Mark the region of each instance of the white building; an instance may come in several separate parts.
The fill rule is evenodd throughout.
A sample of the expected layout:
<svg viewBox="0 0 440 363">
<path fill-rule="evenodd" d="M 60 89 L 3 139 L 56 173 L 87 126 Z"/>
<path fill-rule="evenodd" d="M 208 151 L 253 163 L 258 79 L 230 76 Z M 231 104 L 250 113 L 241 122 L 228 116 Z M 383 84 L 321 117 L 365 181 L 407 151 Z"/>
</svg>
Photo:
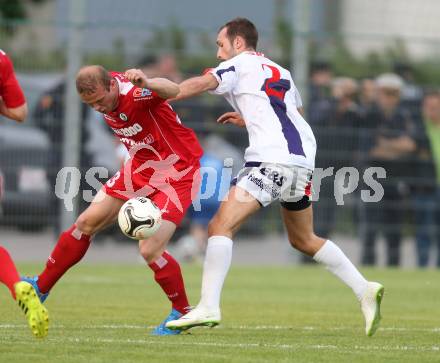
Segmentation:
<svg viewBox="0 0 440 363">
<path fill-rule="evenodd" d="M 401 0 L 340 0 L 340 21 L 339 30 L 346 35 L 346 43 L 352 51 L 359 55 L 364 54 L 372 50 L 381 50 L 399 39 L 404 41 L 406 48 L 412 57 L 417 58 L 440 56 L 440 0 L 415 0 L 411 1 Z"/>
</svg>

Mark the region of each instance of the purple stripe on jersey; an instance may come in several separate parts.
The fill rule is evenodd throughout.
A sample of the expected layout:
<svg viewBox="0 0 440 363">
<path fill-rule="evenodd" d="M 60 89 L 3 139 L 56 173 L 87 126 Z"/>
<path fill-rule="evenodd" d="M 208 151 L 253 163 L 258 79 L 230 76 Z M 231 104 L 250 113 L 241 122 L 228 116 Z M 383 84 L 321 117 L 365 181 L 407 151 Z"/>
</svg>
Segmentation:
<svg viewBox="0 0 440 363">
<path fill-rule="evenodd" d="M 280 80 L 269 82 L 274 79 L 266 79 L 261 89 L 263 91 L 269 96 L 270 103 L 282 126 L 282 131 L 288 145 L 288 149 L 290 154 L 305 156 L 300 135 L 294 124 L 287 115 L 287 107 L 284 101 L 284 94 L 291 88 L 289 80 L 281 79 Z"/>
<path fill-rule="evenodd" d="M 262 162 L 258 162 L 250 161 L 251 162 L 246 162 L 244 165 L 244 167 L 257 167 L 261 166 Z"/>
<path fill-rule="evenodd" d="M 235 72 L 235 68 L 236 67 L 232 66 L 226 69 L 219 69 L 216 73 L 221 80 L 222 78 L 222 74 L 228 72 L 232 71 Z"/>
</svg>

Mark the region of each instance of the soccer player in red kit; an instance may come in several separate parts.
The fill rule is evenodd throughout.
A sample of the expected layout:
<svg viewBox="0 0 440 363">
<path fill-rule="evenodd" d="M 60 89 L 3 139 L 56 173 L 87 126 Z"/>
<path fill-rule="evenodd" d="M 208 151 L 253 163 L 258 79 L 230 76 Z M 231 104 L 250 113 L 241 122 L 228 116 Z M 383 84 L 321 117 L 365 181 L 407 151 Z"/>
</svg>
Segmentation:
<svg viewBox="0 0 440 363">
<path fill-rule="evenodd" d="M 17 301 L 21 309 L 24 311 L 33 334 L 40 338 L 46 336 L 48 331 L 48 314 L 46 309 L 40 302 L 32 285 L 27 282 L 21 281 L 16 267 L 7 250 L 0 245 L 0 281 L 7 286 L 11 293 L 13 298 Z M 22 90 L 15 76 L 13 65 L 10 59 L 5 52 L 0 49 L 0 114 L 6 117 L 19 122 L 23 122 L 27 116 L 28 110 L 26 100 Z M 0 181 L 0 198 L 1 196 L 1 179 Z"/>
<path fill-rule="evenodd" d="M 12 62 L 5 52 L 0 49 L 0 114 L 6 117 L 19 122 L 23 122 L 27 116 L 28 112 L 27 104 L 22 90 L 16 78 Z"/>
<path fill-rule="evenodd" d="M 104 115 L 104 119 L 128 150 L 131 156 L 127 163 L 109 180 L 97 194 L 89 207 L 81 214 L 70 228 L 62 233 L 47 262 L 45 270 L 37 277 L 30 279 L 38 290 L 40 298 L 44 301 L 50 290 L 61 276 L 72 266 L 81 260 L 89 246 L 92 235 L 114 222 L 123 203 L 134 196 L 148 196 L 162 211 L 162 224 L 158 231 L 150 238 L 139 241 L 139 251 L 153 271 L 155 280 L 161 287 L 171 302 L 172 308 L 170 315 L 152 333 L 156 335 L 170 335 L 175 333 L 164 326 L 166 322 L 184 314 L 189 307 L 179 263 L 166 251 L 166 246 L 198 191 L 199 181 L 199 160 L 203 152 L 193 131 L 183 126 L 180 120 L 166 100 L 175 97 L 179 91 L 178 85 L 166 79 L 160 78 L 148 79 L 142 71 L 134 69 L 122 73 L 110 72 L 100 66 L 93 65 L 81 68 L 77 75 L 76 82 L 77 90 L 83 102 Z"/>
</svg>

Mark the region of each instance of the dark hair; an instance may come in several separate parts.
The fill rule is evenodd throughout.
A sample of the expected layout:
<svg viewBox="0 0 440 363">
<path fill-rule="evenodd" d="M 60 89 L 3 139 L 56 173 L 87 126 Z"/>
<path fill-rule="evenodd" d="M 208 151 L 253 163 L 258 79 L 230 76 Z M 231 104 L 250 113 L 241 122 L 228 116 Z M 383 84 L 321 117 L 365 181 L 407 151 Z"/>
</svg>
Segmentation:
<svg viewBox="0 0 440 363">
<path fill-rule="evenodd" d="M 439 90 L 435 88 L 427 88 L 424 93 L 423 98 L 432 97 L 436 97 L 440 98 L 440 90 Z"/>
<path fill-rule="evenodd" d="M 158 61 L 158 57 L 154 55 L 144 55 L 144 56 L 140 58 L 136 64 L 136 68 L 140 68 L 153 65 L 157 63 Z"/>
<path fill-rule="evenodd" d="M 227 31 L 226 33 L 228 38 L 232 43 L 236 36 L 241 36 L 245 40 L 246 46 L 251 48 L 255 51 L 257 49 L 258 37 L 258 32 L 254 24 L 250 20 L 243 18 L 238 17 L 228 22 L 219 29 L 219 32 L 226 27 Z"/>
<path fill-rule="evenodd" d="M 96 92 L 98 85 L 102 85 L 109 92 L 110 88 L 111 77 L 108 71 L 102 66 L 97 65 L 95 66 L 87 66 L 82 68 L 79 72 L 76 79 L 76 87 L 79 94 L 90 94 Z"/>
<path fill-rule="evenodd" d="M 315 61 L 311 63 L 310 70 L 310 74 L 313 74 L 319 72 L 332 72 L 332 67 L 330 63 L 326 61 Z"/>
</svg>

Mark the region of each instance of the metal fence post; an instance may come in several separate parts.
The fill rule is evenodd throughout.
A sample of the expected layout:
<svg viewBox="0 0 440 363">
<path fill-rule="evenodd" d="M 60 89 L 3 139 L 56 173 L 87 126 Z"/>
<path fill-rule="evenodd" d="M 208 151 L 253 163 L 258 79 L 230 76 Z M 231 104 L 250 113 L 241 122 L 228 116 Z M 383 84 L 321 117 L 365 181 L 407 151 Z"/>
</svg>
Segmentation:
<svg viewBox="0 0 440 363">
<path fill-rule="evenodd" d="M 85 18 L 85 12 L 86 0 L 69 0 L 69 30 L 68 43 L 65 102 L 65 110 L 63 146 L 63 166 L 75 167 L 79 168 L 81 145 L 81 107 L 75 84 L 75 76 L 82 63 L 82 36 Z M 61 227 L 63 231 L 73 224 L 78 213 L 78 200 L 80 193 L 74 199 L 72 212 L 65 209 L 64 200 L 60 200 L 61 205 Z M 70 183 L 65 186 L 66 189 L 73 185 L 70 179 Z"/>
<path fill-rule="evenodd" d="M 294 35 L 293 39 L 294 43 L 292 47 L 293 51 L 292 55 L 291 72 L 294 78 L 294 81 L 301 95 L 304 107 L 306 108 L 308 103 L 308 84 L 309 62 L 308 38 L 310 29 L 310 0 L 293 0 L 293 15 L 291 18 L 293 22 Z"/>
</svg>

